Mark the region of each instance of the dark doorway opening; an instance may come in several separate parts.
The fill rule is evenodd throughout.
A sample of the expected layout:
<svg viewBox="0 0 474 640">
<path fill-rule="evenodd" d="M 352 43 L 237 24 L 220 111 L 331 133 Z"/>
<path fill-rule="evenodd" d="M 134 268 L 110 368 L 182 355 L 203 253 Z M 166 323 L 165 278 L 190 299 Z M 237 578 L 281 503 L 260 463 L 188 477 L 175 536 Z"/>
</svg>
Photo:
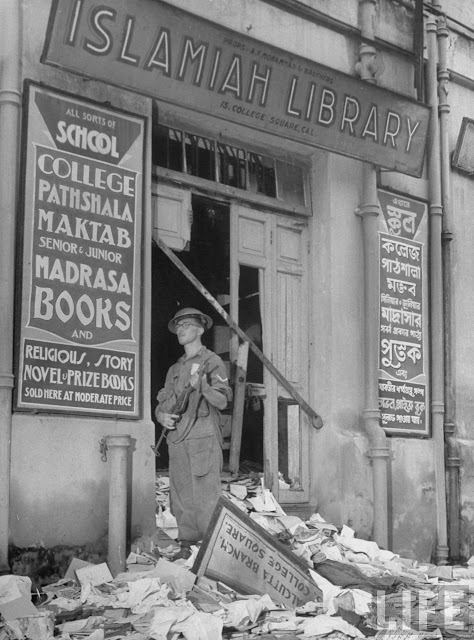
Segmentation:
<svg viewBox="0 0 474 640">
<path fill-rule="evenodd" d="M 154 243 L 152 250 L 152 302 L 151 335 L 151 402 L 152 416 L 155 420 L 156 398 L 158 391 L 163 387 L 168 369 L 183 353 L 175 337 L 167 328 L 168 322 L 181 307 L 196 307 L 211 316 L 214 324 L 211 330 L 203 334 L 203 344 L 220 355 L 224 362 L 229 362 L 230 329 L 224 320 L 186 277 Z M 192 216 L 191 239 L 184 251 L 179 252 L 179 258 L 221 305 L 226 311 L 230 313 L 230 209 L 228 205 L 203 196 L 192 195 Z M 261 323 L 258 270 L 241 266 L 239 281 L 239 313 L 242 329 L 255 331 L 251 338 L 261 347 Z M 249 397 L 247 401 L 244 417 L 241 460 L 263 471 L 263 403 Z M 264 379 L 262 365 L 253 355 L 249 360 L 249 382 L 260 382 Z M 157 469 L 162 470 L 168 469 L 168 445 L 163 441 L 157 459 Z M 156 440 L 161 433 L 162 426 L 155 422 Z M 228 462 L 228 451 L 224 450 L 224 461 Z"/>
<path fill-rule="evenodd" d="M 189 307 L 198 308 L 212 317 L 214 324 L 213 329 L 203 334 L 203 344 L 213 351 L 216 328 L 225 324 L 221 317 L 203 297 L 192 284 L 154 243 L 152 250 L 151 384 L 152 410 L 153 420 L 157 403 L 156 398 L 158 391 L 163 387 L 168 369 L 181 356 L 183 352 L 175 337 L 167 328 L 168 322 L 180 308 Z M 230 267 L 229 250 L 229 206 L 201 197 L 194 196 L 192 200 L 193 221 L 190 241 L 185 251 L 179 253 L 180 260 L 218 300 L 225 296 L 229 296 L 229 271 Z M 162 469 L 168 467 L 168 449 L 165 441 L 160 448 L 157 466 Z M 161 432 L 161 425 L 155 422 L 157 438 Z"/>
</svg>

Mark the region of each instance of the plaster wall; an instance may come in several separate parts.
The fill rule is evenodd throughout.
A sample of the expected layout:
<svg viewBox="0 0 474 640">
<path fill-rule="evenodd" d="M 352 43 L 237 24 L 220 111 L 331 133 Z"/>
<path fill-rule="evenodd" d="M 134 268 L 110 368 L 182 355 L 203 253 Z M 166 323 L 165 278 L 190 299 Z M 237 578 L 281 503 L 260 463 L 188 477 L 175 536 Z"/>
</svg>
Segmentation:
<svg viewBox="0 0 474 640">
<path fill-rule="evenodd" d="M 330 0 L 302 0 L 302 3 L 308 7 L 342 22 L 349 25 L 357 26 L 358 20 L 358 3 L 352 0 L 349 0 L 341 2 L 333 2 Z"/>
<path fill-rule="evenodd" d="M 386 0 L 378 0 L 376 6 L 376 17 L 375 32 L 377 37 L 394 43 L 408 51 L 412 50 L 413 44 L 414 2 Z M 335 2 L 328 0 L 301 0 L 301 4 L 305 5 L 310 9 L 330 17 L 350 27 L 359 28 L 359 0 L 342 0 Z"/>
<path fill-rule="evenodd" d="M 474 78 L 474 71 L 472 67 L 472 61 L 474 57 L 474 32 L 467 38 L 465 33 L 460 33 L 454 29 L 450 29 L 447 44 L 447 59 L 448 69 L 464 76 L 472 81 Z"/>
<path fill-rule="evenodd" d="M 360 430 L 359 417 L 363 407 L 364 373 L 361 364 L 363 360 L 363 294 L 362 283 L 363 271 L 360 220 L 353 214 L 360 198 L 361 163 L 328 153 L 325 160 L 315 157 L 312 188 L 314 199 L 313 240 L 314 252 L 312 266 L 314 324 L 312 328 L 314 355 L 311 359 L 315 400 L 315 405 L 322 414 L 324 425 L 322 429 L 312 433 L 312 445 L 311 492 L 315 506 L 325 518 L 338 524 L 350 523 L 363 534 L 369 535 L 372 527 L 371 502 L 371 476 L 365 455 L 367 443 Z"/>
<path fill-rule="evenodd" d="M 313 184 L 314 208 L 313 229 L 314 255 L 312 276 L 313 284 L 313 353 L 312 361 L 314 404 L 324 419 L 324 428 L 312 434 L 311 495 L 316 508 L 329 521 L 353 527 L 361 537 L 371 537 L 373 524 L 372 466 L 369 455 L 369 444 L 361 416 L 365 407 L 363 251 L 360 219 L 354 213 L 360 201 L 361 164 L 349 159 L 330 154 L 313 158 Z M 390 543 L 392 550 L 406 557 L 429 561 L 436 541 L 436 513 L 433 442 L 428 439 L 389 438 L 389 510 L 392 520 L 389 528 L 392 532 Z"/>
<path fill-rule="evenodd" d="M 358 38 L 348 36 L 317 23 L 278 8 L 260 0 L 246 0 L 244 12 L 241 4 L 228 0 L 216 2 L 197 0 L 174 0 L 172 4 L 176 6 L 253 38 L 351 75 L 355 75 L 355 65 L 359 58 L 359 42 Z M 387 51 L 380 55 L 382 72 L 379 81 L 382 86 L 413 97 L 414 91 L 412 62 L 403 56 Z M 348 0 L 343 2 L 331 3 L 332 7 L 338 6 L 346 23 L 356 25 L 358 12 L 358 2 Z M 392 27 L 377 35 L 382 38 L 400 41 L 402 23 L 396 22 L 400 26 L 394 31 Z M 391 23 L 395 24 L 397 19 L 396 15 L 384 5 L 384 17 L 391 16 Z"/>
<path fill-rule="evenodd" d="M 82 419 L 67 417 L 36 416 L 32 417 L 15 415 L 13 423 L 10 525 L 13 544 L 18 547 L 67 545 L 71 546 L 97 542 L 108 533 L 109 461 L 102 462 L 98 444 L 105 435 L 131 434 L 131 445 L 128 455 L 128 522 L 127 533 L 132 539 L 155 529 L 154 459 L 149 445 L 154 443 L 154 430 L 142 421 L 135 422 Z"/>
<path fill-rule="evenodd" d="M 12 428 L 12 457 L 10 514 L 11 541 L 16 546 L 94 543 L 106 534 L 108 525 L 108 499 L 109 471 L 108 464 L 100 461 L 99 442 L 106 434 L 131 434 L 132 444 L 129 453 L 128 483 L 129 513 L 129 535 L 133 536 L 151 531 L 155 526 L 155 458 L 149 445 L 154 443 L 154 425 L 150 418 L 149 369 L 150 337 L 147 330 L 150 307 L 150 237 L 143 244 L 144 262 L 142 352 L 143 418 L 136 421 L 20 413 L 14 414 Z M 23 5 L 23 37 L 22 78 L 33 80 L 148 117 L 151 113 L 151 100 L 80 78 L 39 63 L 45 35 L 50 6 L 50 0 L 24 0 Z M 150 166 L 148 161 L 145 167 L 144 229 L 150 228 Z"/>
<path fill-rule="evenodd" d="M 453 347 L 453 377 L 455 396 L 455 414 L 456 434 L 459 442 L 460 468 L 460 482 L 461 552 L 463 557 L 470 557 L 474 551 L 474 370 L 474 325 L 472 320 L 474 312 L 473 296 L 474 286 L 474 253 L 472 249 L 474 242 L 474 227 L 473 223 L 474 209 L 474 179 L 453 169 L 452 178 L 452 197 L 451 228 L 453 235 L 451 246 L 451 257 L 452 269 L 451 282 Z M 454 150 L 463 117 L 473 118 L 472 91 L 451 82 L 450 89 L 451 116 L 450 139 L 450 149 Z"/>
<path fill-rule="evenodd" d="M 474 5 L 466 0 L 441 0 L 440 3 L 442 10 L 446 12 L 450 19 L 455 21 L 464 27 L 466 26 L 472 30 L 474 23 Z"/>
<path fill-rule="evenodd" d="M 390 42 L 412 53 L 415 45 L 415 17 L 414 6 L 415 2 L 399 2 L 391 0 L 378 0 L 376 7 L 377 22 L 376 29 L 376 36 L 388 42 Z"/>
<path fill-rule="evenodd" d="M 351 72 L 355 60 L 356 44 L 348 41 L 343 35 L 275 7 L 260 0 L 245 0 L 245 8 L 243 12 L 241 3 L 230 0 L 222 0 L 215 2 L 196 0 L 173 0 L 173 5 L 256 39 L 342 71 Z"/>
<path fill-rule="evenodd" d="M 389 494 L 389 511 L 392 521 L 389 528 L 392 532 L 392 550 L 404 557 L 424 561 L 434 561 L 432 555 L 435 550 L 436 542 L 436 487 L 435 483 L 434 446 L 433 440 L 390 438 L 391 454 L 389 466 L 390 471 Z"/>
</svg>

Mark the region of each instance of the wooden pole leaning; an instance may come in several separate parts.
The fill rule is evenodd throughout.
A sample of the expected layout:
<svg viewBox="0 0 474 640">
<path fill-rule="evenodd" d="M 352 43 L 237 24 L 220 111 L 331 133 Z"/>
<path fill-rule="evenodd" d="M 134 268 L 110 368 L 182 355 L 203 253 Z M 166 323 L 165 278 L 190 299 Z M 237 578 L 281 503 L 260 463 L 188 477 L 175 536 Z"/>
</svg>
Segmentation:
<svg viewBox="0 0 474 640">
<path fill-rule="evenodd" d="M 269 359 L 255 344 L 230 316 L 212 295 L 173 252 L 157 235 L 154 235 L 154 239 L 159 247 L 175 265 L 188 279 L 222 317 L 231 328 L 239 337 L 242 340 L 249 343 L 249 347 L 264 365 L 300 406 L 303 411 L 308 415 L 314 428 L 319 429 L 324 425 L 321 417 L 301 396 L 298 392 Z"/>
</svg>

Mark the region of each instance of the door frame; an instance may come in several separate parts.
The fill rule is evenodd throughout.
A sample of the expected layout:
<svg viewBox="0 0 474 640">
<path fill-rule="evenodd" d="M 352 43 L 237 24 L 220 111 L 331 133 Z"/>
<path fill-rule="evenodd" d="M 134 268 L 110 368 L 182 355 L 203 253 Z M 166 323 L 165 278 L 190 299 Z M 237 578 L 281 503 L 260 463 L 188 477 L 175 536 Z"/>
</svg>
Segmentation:
<svg viewBox="0 0 474 640">
<path fill-rule="evenodd" d="M 231 291 L 230 314 L 238 323 L 239 305 L 238 294 L 240 264 L 258 268 L 260 273 L 263 340 L 263 352 L 285 376 L 286 362 L 281 361 L 286 349 L 281 348 L 282 339 L 286 340 L 290 327 L 283 328 L 287 335 L 280 337 L 281 325 L 289 322 L 296 326 L 294 317 L 298 316 L 298 353 L 292 353 L 296 359 L 299 379 L 289 381 L 303 397 L 308 397 L 310 388 L 309 343 L 309 267 L 308 263 L 309 241 L 308 221 L 290 215 L 278 215 L 239 204 L 231 204 L 230 210 L 231 258 Z M 304 503 L 309 501 L 310 420 L 268 370 L 264 367 L 264 389 L 263 393 L 264 413 L 264 472 L 265 484 L 282 504 Z M 288 421 L 289 457 L 288 464 L 294 471 L 299 470 L 297 481 L 289 489 L 279 485 L 278 398 L 287 406 Z M 282 291 L 284 277 L 296 281 L 300 291 L 298 313 L 285 308 Z M 234 333 L 231 345 L 231 359 L 237 358 L 238 338 Z M 286 310 L 285 323 L 282 322 L 282 308 Z"/>
</svg>

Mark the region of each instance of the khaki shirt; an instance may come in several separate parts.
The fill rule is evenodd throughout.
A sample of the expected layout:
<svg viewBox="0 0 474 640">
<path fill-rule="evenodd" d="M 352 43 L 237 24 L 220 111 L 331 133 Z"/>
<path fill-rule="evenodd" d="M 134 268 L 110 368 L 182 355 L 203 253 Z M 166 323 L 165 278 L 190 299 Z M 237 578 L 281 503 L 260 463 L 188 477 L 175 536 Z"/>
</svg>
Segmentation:
<svg viewBox="0 0 474 640">
<path fill-rule="evenodd" d="M 175 430 L 166 430 L 166 435 L 169 442 L 179 442 L 187 438 L 199 438 L 217 434 L 221 440 L 219 409 L 224 409 L 232 398 L 232 393 L 227 376 L 225 365 L 219 356 L 203 346 L 195 355 L 187 359 L 185 353 L 168 371 L 164 386 L 157 395 L 158 405 L 157 410 L 166 413 L 172 413 L 172 409 L 177 399 L 189 382 L 193 365 L 200 365 L 199 372 L 205 371 L 205 375 L 209 386 L 203 391 L 200 387 L 191 394 L 187 410 L 182 416 Z"/>
</svg>

